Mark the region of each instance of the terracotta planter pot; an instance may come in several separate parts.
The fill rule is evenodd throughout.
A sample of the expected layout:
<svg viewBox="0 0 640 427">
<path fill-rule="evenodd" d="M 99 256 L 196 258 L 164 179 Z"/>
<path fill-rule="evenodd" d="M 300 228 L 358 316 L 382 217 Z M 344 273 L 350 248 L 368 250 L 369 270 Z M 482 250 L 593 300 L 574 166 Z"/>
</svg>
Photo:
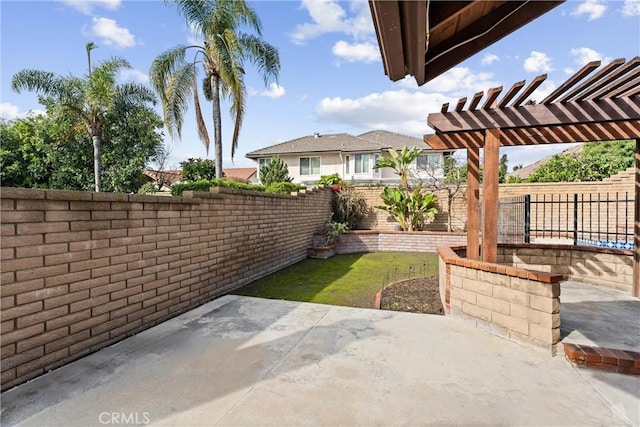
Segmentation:
<svg viewBox="0 0 640 427">
<path fill-rule="evenodd" d="M 308 258 L 323 259 L 327 259 L 335 255 L 335 245 L 331 244 L 332 245 L 314 247 L 308 248 L 307 252 Z"/>
</svg>

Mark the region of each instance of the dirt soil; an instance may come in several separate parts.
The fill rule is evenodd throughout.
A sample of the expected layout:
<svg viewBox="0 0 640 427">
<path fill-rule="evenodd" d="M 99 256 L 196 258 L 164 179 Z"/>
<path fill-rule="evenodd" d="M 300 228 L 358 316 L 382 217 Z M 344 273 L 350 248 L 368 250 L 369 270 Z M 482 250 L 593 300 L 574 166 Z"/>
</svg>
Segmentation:
<svg viewBox="0 0 640 427">
<path fill-rule="evenodd" d="M 443 315 L 444 311 L 440 297 L 438 279 L 437 275 L 430 277 L 422 277 L 405 280 L 394 283 L 383 289 L 381 299 L 381 309 L 387 310 L 429 314 Z"/>
</svg>

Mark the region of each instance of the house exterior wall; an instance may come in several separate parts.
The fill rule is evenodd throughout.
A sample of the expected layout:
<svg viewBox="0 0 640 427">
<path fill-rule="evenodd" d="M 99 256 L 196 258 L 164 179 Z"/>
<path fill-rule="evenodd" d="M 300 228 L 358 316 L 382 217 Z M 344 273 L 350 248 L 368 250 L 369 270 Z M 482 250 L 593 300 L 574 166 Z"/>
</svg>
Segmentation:
<svg viewBox="0 0 640 427">
<path fill-rule="evenodd" d="M 0 234 L 2 266 L 0 286 L 1 304 L 1 389 L 5 390 L 134 334 L 224 294 L 240 286 L 305 258 L 315 233 L 320 229 L 331 211 L 331 189 L 319 189 L 295 196 L 286 196 L 219 188 L 217 192 L 186 193 L 184 198 L 102 193 L 2 188 Z"/>
<path fill-rule="evenodd" d="M 389 152 L 351 152 L 349 153 L 315 153 L 288 155 L 289 154 L 279 156 L 287 165 L 289 172 L 289 176 L 293 178 L 293 182 L 307 185 L 311 185 L 318 181 L 322 175 L 329 175 L 337 173 L 346 183 L 361 184 L 371 184 L 394 185 L 399 184 L 399 179 L 394 170 L 390 168 L 374 169 L 376 155 L 382 157 L 390 157 Z M 320 173 L 312 175 L 301 175 L 300 168 L 300 158 L 305 157 L 320 157 Z M 418 170 L 415 160 L 411 163 L 409 177 L 414 182 L 421 180 L 427 180 L 435 174 Z M 369 156 L 368 165 L 368 172 L 364 173 L 356 173 L 356 155 L 363 154 Z M 348 157 L 349 168 L 347 173 L 345 162 Z M 442 171 L 436 171 L 435 176 L 442 176 Z M 442 153 L 432 153 L 439 154 L 442 158 Z"/>
</svg>

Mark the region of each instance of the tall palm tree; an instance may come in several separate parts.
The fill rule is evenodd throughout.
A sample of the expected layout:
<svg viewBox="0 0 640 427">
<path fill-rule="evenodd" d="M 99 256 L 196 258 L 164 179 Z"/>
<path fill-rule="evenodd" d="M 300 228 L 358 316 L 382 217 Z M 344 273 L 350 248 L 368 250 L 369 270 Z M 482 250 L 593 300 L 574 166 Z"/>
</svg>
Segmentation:
<svg viewBox="0 0 640 427">
<path fill-rule="evenodd" d="M 150 71 L 150 81 L 162 100 L 165 125 L 172 137 L 181 137 L 182 126 L 189 99 L 193 96 L 199 138 L 205 146 L 208 156 L 210 144 L 209 136 L 202 114 L 198 92 L 198 70 L 203 71 L 202 90 L 205 99 L 212 102 L 216 175 L 219 179 L 223 175 L 222 160 L 221 96 L 231 101 L 230 112 L 235 121 L 231 145 L 232 159 L 235 154 L 245 111 L 247 92 L 244 80 L 244 62 L 249 61 L 255 64 L 266 85 L 272 80 L 277 80 L 280 68 L 278 49 L 261 39 L 261 23 L 254 10 L 243 0 L 175 0 L 178 12 L 183 15 L 190 26 L 203 40 L 202 45 L 180 45 L 161 54 L 153 61 Z M 241 26 L 250 27 L 256 34 L 241 32 Z M 189 61 L 185 58 L 188 52 L 194 52 Z"/>
<path fill-rule="evenodd" d="M 107 113 L 116 109 L 156 102 L 156 97 L 150 89 L 134 83 L 117 84 L 117 76 L 121 70 L 131 68 L 128 62 L 121 58 L 114 57 L 101 63 L 86 76 L 82 78 L 71 76 L 60 76 L 51 72 L 29 69 L 21 70 L 13 76 L 11 84 L 14 91 L 29 90 L 54 99 L 58 107 L 67 114 L 81 120 L 86 127 L 93 144 L 94 154 L 94 169 L 95 191 L 100 192 L 101 162 L 101 149 L 103 133 Z M 91 52 L 88 44 L 87 53 Z"/>
</svg>

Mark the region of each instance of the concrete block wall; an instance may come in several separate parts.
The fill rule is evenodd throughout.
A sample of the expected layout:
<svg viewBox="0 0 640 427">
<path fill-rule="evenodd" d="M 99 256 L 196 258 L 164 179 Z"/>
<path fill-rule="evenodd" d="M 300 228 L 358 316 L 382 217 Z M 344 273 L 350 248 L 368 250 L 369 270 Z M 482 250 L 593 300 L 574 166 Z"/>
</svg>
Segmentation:
<svg viewBox="0 0 640 427">
<path fill-rule="evenodd" d="M 553 346 L 560 340 L 560 282 L 563 276 L 465 259 L 460 257 L 452 248 L 442 247 L 438 249 L 441 271 L 440 284 L 445 296 L 445 309 L 450 315 L 468 320 L 493 333 L 520 342 L 530 343 L 553 350 Z"/>
<path fill-rule="evenodd" d="M 210 192 L 188 193 L 182 198 L 119 194 L 2 188 L 0 225 L 2 270 L 0 281 L 1 306 L 0 329 L 2 367 L 1 382 L 4 390 L 120 340 L 210 300 L 244 284 L 305 258 L 314 234 L 330 215 L 332 192 L 328 189 L 320 189 L 295 196 L 281 196 L 227 189 L 214 189 Z"/>
<path fill-rule="evenodd" d="M 626 193 L 630 199 L 634 199 L 634 177 L 632 173 L 626 171 L 601 182 L 539 183 L 499 184 L 499 198 L 515 197 L 529 194 L 544 197 L 548 200 L 573 200 L 573 194 L 579 194 L 581 199 L 588 200 L 606 200 L 608 192 L 610 198 L 614 198 L 617 191 L 619 198 L 624 198 Z M 590 223 L 594 231 L 600 226 L 601 231 L 618 231 L 624 232 L 624 230 L 615 230 L 613 218 L 617 215 L 619 226 L 625 225 L 625 218 L 630 219 L 630 230 L 633 231 L 633 203 L 629 203 L 626 210 L 620 205 L 613 203 L 606 205 L 602 203 L 599 211 L 595 209 L 580 210 L 579 215 L 586 223 Z M 374 207 L 383 203 L 378 195 L 382 192 L 383 187 L 357 187 L 357 191 L 365 200 L 370 208 L 368 214 L 358 228 L 386 231 L 394 230 L 397 225 L 395 219 L 386 212 Z M 462 187 L 456 195 L 452 204 L 452 225 L 454 231 L 463 231 L 466 227 L 466 187 Z M 439 201 L 438 212 L 434 221 L 428 224 L 425 229 L 429 231 L 447 231 L 447 196 L 445 190 L 435 191 Z M 569 212 L 563 207 L 561 212 L 554 212 L 554 228 L 567 227 L 566 223 L 568 218 L 568 226 L 573 227 L 573 210 L 572 205 Z M 540 205 L 534 205 L 531 210 L 538 209 L 536 215 L 531 218 L 538 218 L 539 224 L 532 224 L 532 228 L 543 228 L 542 221 L 548 228 L 551 218 L 551 212 Z M 558 226 L 558 221 L 564 223 Z"/>
<path fill-rule="evenodd" d="M 520 268 L 532 269 L 562 275 L 567 279 L 600 286 L 613 288 L 631 293 L 633 282 L 633 255 L 632 251 L 560 245 L 500 245 L 498 249 L 498 262 Z"/>
<path fill-rule="evenodd" d="M 372 252 L 382 251 L 399 252 L 420 252 L 435 253 L 438 246 L 447 246 L 463 244 L 466 240 L 466 234 L 462 233 L 428 232 L 429 231 L 418 232 L 376 231 L 360 230 L 356 230 L 340 236 L 336 242 L 336 253 L 341 254 L 349 253 Z"/>
</svg>

